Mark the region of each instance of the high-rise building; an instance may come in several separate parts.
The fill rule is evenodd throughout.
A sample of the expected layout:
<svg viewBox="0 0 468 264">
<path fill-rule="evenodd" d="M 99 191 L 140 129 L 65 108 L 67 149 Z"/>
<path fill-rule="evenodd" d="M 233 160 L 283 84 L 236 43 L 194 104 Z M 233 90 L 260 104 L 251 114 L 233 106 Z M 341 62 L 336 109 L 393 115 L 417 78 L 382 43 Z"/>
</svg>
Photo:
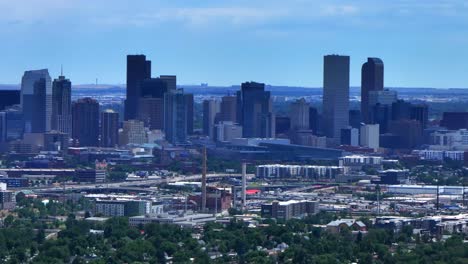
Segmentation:
<svg viewBox="0 0 468 264">
<path fill-rule="evenodd" d="M 71 82 L 62 75 L 58 77 L 60 78 L 54 80 L 52 87 L 52 110 L 51 125 L 52 129 L 60 132 L 67 133 L 70 137 L 72 128 L 71 105 Z"/>
<path fill-rule="evenodd" d="M 25 124 L 25 133 L 42 133 L 50 130 L 51 126 L 52 102 L 52 84 L 50 76 L 47 69 L 26 71 L 25 72 L 22 78 L 21 89 L 21 103 Z"/>
<path fill-rule="evenodd" d="M 403 100 L 397 100 L 397 101 L 393 103 L 391 108 L 392 112 L 392 120 L 409 120 L 411 117 L 411 103 L 407 102 Z"/>
<path fill-rule="evenodd" d="M 380 147 L 379 136 L 379 124 L 364 124 L 361 126 L 360 133 L 360 145 L 364 147 L 372 148 L 372 149 L 376 150 Z"/>
<path fill-rule="evenodd" d="M 229 121 L 236 122 L 237 120 L 237 100 L 236 96 L 223 96 L 221 102 L 221 106 L 219 118 L 219 121 Z"/>
<path fill-rule="evenodd" d="M 168 90 L 168 82 L 159 78 L 144 79 L 140 84 L 140 96 L 138 106 L 137 119 L 143 121 L 146 127 L 149 127 L 151 130 L 156 129 L 163 129 L 164 111 L 164 95 Z"/>
<path fill-rule="evenodd" d="M 306 99 L 302 98 L 298 100 L 297 100 L 290 105 L 290 126 L 292 130 L 296 130 L 309 129 L 310 124 L 309 123 L 309 113 L 310 109 L 309 108 L 309 104 L 304 100 Z"/>
<path fill-rule="evenodd" d="M 187 106 L 186 97 L 182 89 L 177 90 L 172 90 L 165 94 L 164 99 L 164 105 L 165 109 L 164 114 L 164 129 L 167 141 L 175 145 L 184 145 L 187 141 Z"/>
<path fill-rule="evenodd" d="M 361 78 L 361 110 L 362 118 L 364 123 L 370 123 L 369 116 L 369 91 L 382 91 L 384 88 L 384 65 L 382 60 L 378 58 L 368 58 L 368 61 L 362 65 Z"/>
<path fill-rule="evenodd" d="M 123 128 L 122 133 L 120 139 L 120 144 L 123 145 L 131 144 L 135 144 L 139 145 L 147 143 L 147 139 L 146 132 L 144 125 L 144 122 L 137 120 L 129 120 L 123 122 Z"/>
<path fill-rule="evenodd" d="M 175 91 L 177 88 L 177 79 L 175 75 L 161 75 L 160 78 L 163 81 L 167 84 L 167 87 L 169 91 Z"/>
<path fill-rule="evenodd" d="M 163 98 L 165 93 L 168 91 L 168 82 L 160 78 L 148 78 L 150 79 L 145 79 L 140 82 L 139 85 L 139 93 L 140 97 L 147 98 Z"/>
<path fill-rule="evenodd" d="M 24 124 L 23 114 L 22 113 L 21 108 L 18 104 L 14 106 L 9 107 L 4 111 L 6 115 L 6 140 L 9 141 L 20 139 L 23 137 L 25 125 Z"/>
<path fill-rule="evenodd" d="M 187 134 L 189 135 L 193 134 L 194 124 L 194 98 L 193 94 L 189 94 L 185 93 L 184 96 L 185 96 L 186 110 Z"/>
<path fill-rule="evenodd" d="M 233 139 L 242 137 L 242 127 L 238 125 L 231 121 L 221 121 L 221 122 L 215 125 L 216 137 L 216 141 L 225 142 L 231 142 Z"/>
<path fill-rule="evenodd" d="M 77 141 L 80 146 L 98 146 L 99 140 L 99 103 L 95 100 L 91 98 L 87 97 L 88 98 L 82 98 L 72 103 L 72 138 Z"/>
<path fill-rule="evenodd" d="M 272 111 L 272 103 L 269 91 L 265 91 L 265 83 L 247 82 L 241 85 L 241 90 L 237 92 L 237 105 L 238 119 L 243 128 L 243 137 L 250 138 L 248 137 L 271 138 L 275 138 L 275 117 Z"/>
<path fill-rule="evenodd" d="M 216 115 L 219 113 L 220 109 L 220 105 L 219 101 L 212 99 L 210 100 L 204 100 L 203 103 L 203 133 L 213 139 L 215 122 Z"/>
<path fill-rule="evenodd" d="M 162 130 L 164 126 L 164 98 L 148 97 L 144 97 L 140 99 L 138 115 L 138 119 L 144 122 L 146 127 L 150 128 L 152 130 Z"/>
<path fill-rule="evenodd" d="M 309 129 L 312 130 L 315 135 L 317 135 L 319 130 L 319 114 L 317 108 L 313 107 L 309 107 Z"/>
<path fill-rule="evenodd" d="M 5 109 L 9 106 L 16 105 L 21 103 L 21 91 L 19 90 L 0 90 L 0 111 L 6 110 Z"/>
<path fill-rule="evenodd" d="M 341 145 L 358 146 L 359 146 L 359 129 L 355 128 L 349 127 L 350 128 L 342 129 L 341 134 Z"/>
<path fill-rule="evenodd" d="M 324 133 L 327 137 L 335 139 L 338 142 L 340 138 L 341 129 L 348 127 L 349 121 L 349 82 L 350 60 L 350 56 L 328 55 L 324 57 L 324 74 L 323 107 Z"/>
<path fill-rule="evenodd" d="M 356 128 L 359 129 L 362 122 L 362 120 L 361 111 L 359 110 L 354 109 L 349 111 L 349 124 L 352 128 Z"/>
<path fill-rule="evenodd" d="M 444 112 L 443 115 L 441 122 L 440 121 L 441 126 L 442 126 L 450 130 L 467 129 L 468 129 L 468 112 Z"/>
<path fill-rule="evenodd" d="M 65 151 L 68 149 L 69 143 L 69 134 L 58 131 L 56 131 L 52 130 L 44 134 L 44 150 L 49 151 Z"/>
<path fill-rule="evenodd" d="M 101 112 L 101 126 L 100 143 L 101 147 L 114 147 L 119 144 L 118 143 L 119 116 L 119 114 L 112 110 L 108 109 Z"/>
<path fill-rule="evenodd" d="M 410 116 L 412 120 L 416 120 L 420 122 L 421 124 L 421 128 L 424 129 L 427 127 L 428 119 L 428 106 L 425 104 L 418 104 L 416 105 L 412 105 L 411 108 L 410 112 Z"/>
<path fill-rule="evenodd" d="M 391 105 L 387 105 L 378 103 L 369 108 L 371 124 L 379 124 L 380 133 L 383 134 L 388 132 L 388 127 L 391 120 Z"/>
<path fill-rule="evenodd" d="M 127 55 L 127 84 L 125 106 L 125 120 L 133 119 L 137 118 L 137 115 L 139 99 L 141 96 L 140 85 L 143 80 L 151 78 L 151 61 L 147 60 L 145 55 Z"/>
</svg>

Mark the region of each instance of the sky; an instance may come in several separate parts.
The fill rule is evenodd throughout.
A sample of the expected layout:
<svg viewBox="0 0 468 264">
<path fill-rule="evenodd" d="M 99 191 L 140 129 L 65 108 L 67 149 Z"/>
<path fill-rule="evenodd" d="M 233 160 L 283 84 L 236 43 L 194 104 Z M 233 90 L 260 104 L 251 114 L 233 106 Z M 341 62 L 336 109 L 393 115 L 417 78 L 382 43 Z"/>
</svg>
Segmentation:
<svg viewBox="0 0 468 264">
<path fill-rule="evenodd" d="M 367 57 L 380 57 L 385 63 L 385 86 L 393 87 L 468 88 L 468 2 L 463 0 L 390 0 L 356 0 L 352 1 L 332 0 L 81 0 L 0 0 L 0 84 L 18 84 L 25 70 L 48 68 L 52 77 L 57 77 L 63 64 L 64 73 L 75 84 L 95 83 L 96 77 L 101 84 L 125 84 L 126 54 L 145 54 L 153 63 L 152 75 L 177 74 L 179 84 L 233 85 L 252 80 L 274 85 L 321 87 L 323 82 L 323 56 L 327 54 L 351 55 L 351 86 L 360 86 L 360 70 Z"/>
</svg>

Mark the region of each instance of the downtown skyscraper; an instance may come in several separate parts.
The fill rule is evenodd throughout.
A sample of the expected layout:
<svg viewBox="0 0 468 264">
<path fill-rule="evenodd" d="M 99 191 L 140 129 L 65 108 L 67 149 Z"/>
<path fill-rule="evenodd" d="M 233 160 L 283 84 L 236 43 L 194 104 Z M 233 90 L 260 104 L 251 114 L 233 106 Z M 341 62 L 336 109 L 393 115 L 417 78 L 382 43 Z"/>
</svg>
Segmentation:
<svg viewBox="0 0 468 264">
<path fill-rule="evenodd" d="M 57 131 L 68 134 L 68 136 L 71 136 L 72 128 L 71 100 L 71 83 L 69 79 L 67 79 L 61 74 L 58 79 L 54 79 L 52 87 L 52 106 L 51 129 Z"/>
<path fill-rule="evenodd" d="M 188 131 L 187 126 L 188 125 L 187 118 L 187 97 L 184 93 L 182 89 L 177 90 L 172 90 L 164 94 L 164 130 L 167 141 L 174 145 L 181 145 L 186 144 Z"/>
<path fill-rule="evenodd" d="M 243 137 L 250 137 L 271 138 L 275 137 L 275 117 L 272 110 L 272 103 L 269 91 L 265 91 L 265 83 L 247 82 L 241 84 L 241 90 L 237 92 L 237 109 L 238 113 L 237 117 L 239 122 L 243 127 Z"/>
<path fill-rule="evenodd" d="M 52 85 L 50 76 L 47 69 L 37 70 L 25 71 L 25 72 L 22 78 L 21 87 L 21 104 L 24 117 L 25 127 L 25 133 L 43 133 L 51 129 L 52 101 Z"/>
<path fill-rule="evenodd" d="M 88 97 L 79 99 L 72 104 L 72 136 L 73 140 L 77 141 L 80 146 L 98 146 L 99 140 L 99 103 L 94 99 Z"/>
<path fill-rule="evenodd" d="M 341 129 L 347 128 L 349 124 L 349 107 L 350 73 L 350 56 L 328 55 L 324 57 L 323 102 L 323 113 L 324 133 L 327 137 L 332 138 L 339 144 Z"/>
<path fill-rule="evenodd" d="M 127 55 L 127 85 L 126 89 L 125 112 L 125 120 L 137 119 L 138 108 L 139 100 L 141 96 L 141 90 L 140 85 L 143 80 L 151 78 L 151 61 L 147 60 L 145 55 Z"/>
<path fill-rule="evenodd" d="M 362 65 L 361 76 L 361 114 L 363 122 L 367 124 L 371 122 L 371 112 L 373 105 L 370 105 L 369 98 L 369 93 L 372 91 L 384 91 L 384 65 L 382 60 L 378 58 L 368 58 L 367 62 Z"/>
</svg>

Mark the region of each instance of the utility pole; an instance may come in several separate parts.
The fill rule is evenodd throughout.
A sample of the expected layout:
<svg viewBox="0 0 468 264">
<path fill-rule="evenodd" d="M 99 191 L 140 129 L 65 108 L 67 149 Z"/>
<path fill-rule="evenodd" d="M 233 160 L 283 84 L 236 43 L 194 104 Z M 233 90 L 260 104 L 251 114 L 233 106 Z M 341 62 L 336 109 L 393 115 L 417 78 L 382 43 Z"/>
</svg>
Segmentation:
<svg viewBox="0 0 468 264">
<path fill-rule="evenodd" d="M 207 173 L 206 162 L 207 157 L 206 154 L 206 147 L 203 147 L 203 155 L 202 174 L 202 196 L 201 194 L 202 202 L 201 200 L 202 205 L 201 208 L 202 212 L 205 212 L 206 210 L 207 189 L 206 186 L 206 171 Z"/>
</svg>

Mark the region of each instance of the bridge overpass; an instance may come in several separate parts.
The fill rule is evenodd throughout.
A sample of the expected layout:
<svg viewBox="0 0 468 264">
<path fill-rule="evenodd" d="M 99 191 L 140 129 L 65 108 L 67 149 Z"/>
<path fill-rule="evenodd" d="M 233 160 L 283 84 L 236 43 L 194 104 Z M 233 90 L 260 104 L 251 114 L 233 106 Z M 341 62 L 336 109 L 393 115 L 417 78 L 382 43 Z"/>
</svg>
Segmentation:
<svg viewBox="0 0 468 264">
<path fill-rule="evenodd" d="M 34 188 L 28 188 L 36 192 L 60 192 L 65 190 L 72 191 L 84 191 L 94 189 L 122 189 L 138 191 L 143 191 L 147 192 L 148 189 L 137 187 L 160 185 L 160 184 L 177 182 L 182 181 L 192 181 L 201 180 L 202 176 L 200 173 L 195 175 L 185 176 L 179 176 L 167 178 L 155 179 L 150 179 L 138 181 L 129 181 L 113 183 L 104 183 L 82 184 L 65 185 L 64 187 L 51 186 Z M 224 178 L 238 178 L 242 176 L 239 174 L 227 174 L 224 173 L 220 174 L 207 174 L 207 179 Z M 247 174 L 247 178 L 253 178 L 255 174 Z M 18 188 L 21 189 L 26 189 L 24 188 Z"/>
</svg>

